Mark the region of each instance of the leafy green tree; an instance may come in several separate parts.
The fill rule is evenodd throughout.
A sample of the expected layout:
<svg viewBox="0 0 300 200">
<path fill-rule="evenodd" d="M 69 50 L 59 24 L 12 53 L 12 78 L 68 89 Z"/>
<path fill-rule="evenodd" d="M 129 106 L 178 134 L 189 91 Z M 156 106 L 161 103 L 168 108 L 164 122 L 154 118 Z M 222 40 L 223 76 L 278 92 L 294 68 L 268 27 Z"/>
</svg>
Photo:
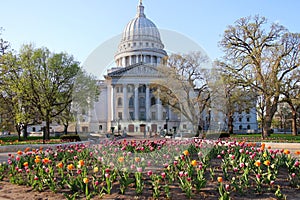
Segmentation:
<svg viewBox="0 0 300 200">
<path fill-rule="evenodd" d="M 68 129 L 69 123 L 73 122 L 77 123 L 79 114 L 82 110 L 82 109 L 86 110 L 90 110 L 93 109 L 94 102 L 99 94 L 99 89 L 97 83 L 96 77 L 92 75 L 87 73 L 84 69 L 80 69 L 77 74 L 74 83 L 74 85 L 71 98 L 71 103 L 58 117 L 59 121 L 64 125 L 64 133 L 66 134 Z M 77 132 L 77 125 L 75 125 L 75 132 Z"/>
<path fill-rule="evenodd" d="M 46 122 L 45 139 L 49 139 L 50 133 L 50 123 L 55 120 L 55 117 L 59 116 L 70 104 L 72 100 L 72 94 L 77 73 L 80 69 L 79 64 L 73 57 L 65 53 L 52 53 L 46 48 L 35 48 L 31 45 L 24 45 L 21 49 L 19 56 L 19 63 L 22 70 L 22 75 L 21 80 L 23 85 L 22 90 L 24 97 L 36 110 L 41 120 Z"/>
<path fill-rule="evenodd" d="M 0 86 L 1 90 L 2 108 L 1 110 L 3 118 L 6 122 L 13 122 L 18 134 L 20 140 L 21 131 L 25 132 L 24 133 L 24 138 L 27 139 L 27 124 L 33 123 L 32 118 L 34 115 L 34 109 L 31 104 L 27 99 L 26 93 L 22 92 L 27 81 L 23 79 L 22 74 L 23 70 L 20 66 L 19 59 L 13 52 L 9 52 L 2 56 L 1 72 L 0 75 L 2 81 Z"/>
<path fill-rule="evenodd" d="M 268 29 L 266 26 L 268 21 L 263 17 L 256 16 L 254 17 L 248 17 L 237 20 L 234 25 L 228 26 L 224 33 L 223 38 L 219 43 L 225 54 L 221 65 L 226 73 L 232 77 L 239 85 L 252 88 L 257 94 L 263 96 L 264 106 L 263 121 L 264 123 L 262 137 L 265 138 L 271 133 L 271 129 L 270 129 L 273 117 L 277 109 L 277 105 L 279 101 L 282 90 L 282 84 L 284 79 L 296 69 L 299 67 L 300 62 L 298 54 L 300 50 L 300 38 L 299 34 L 289 32 L 286 28 L 274 22 Z"/>
</svg>

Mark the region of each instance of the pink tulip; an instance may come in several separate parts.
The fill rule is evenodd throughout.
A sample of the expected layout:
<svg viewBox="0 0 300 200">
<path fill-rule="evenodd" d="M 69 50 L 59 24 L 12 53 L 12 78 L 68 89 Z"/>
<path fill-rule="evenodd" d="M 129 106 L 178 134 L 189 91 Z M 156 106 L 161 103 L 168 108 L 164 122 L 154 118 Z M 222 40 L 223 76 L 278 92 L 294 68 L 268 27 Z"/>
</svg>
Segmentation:
<svg viewBox="0 0 300 200">
<path fill-rule="evenodd" d="M 295 178 L 296 175 L 297 174 L 293 173 L 291 174 L 292 178 Z"/>
<path fill-rule="evenodd" d="M 153 173 L 150 169 L 147 173 L 148 176 L 151 176 Z"/>
<path fill-rule="evenodd" d="M 20 161 L 20 157 L 18 155 L 16 158 L 16 161 Z"/>
<path fill-rule="evenodd" d="M 227 185 L 226 183 L 225 188 L 227 191 L 230 189 L 230 185 L 228 184 Z"/>
<path fill-rule="evenodd" d="M 162 178 L 165 178 L 166 177 L 166 173 L 164 172 L 161 173 Z"/>
<path fill-rule="evenodd" d="M 184 172 L 182 171 L 181 172 L 180 170 L 179 175 L 181 178 L 184 174 Z"/>
<path fill-rule="evenodd" d="M 137 172 L 141 172 L 140 173 L 142 172 L 142 168 L 141 167 L 137 167 Z"/>
</svg>

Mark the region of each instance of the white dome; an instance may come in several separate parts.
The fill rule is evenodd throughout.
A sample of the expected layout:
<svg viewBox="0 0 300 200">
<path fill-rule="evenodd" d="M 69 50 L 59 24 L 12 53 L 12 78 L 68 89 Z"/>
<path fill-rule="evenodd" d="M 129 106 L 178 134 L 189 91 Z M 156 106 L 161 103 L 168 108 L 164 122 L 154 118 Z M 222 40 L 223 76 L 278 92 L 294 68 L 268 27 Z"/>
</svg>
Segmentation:
<svg viewBox="0 0 300 200">
<path fill-rule="evenodd" d="M 153 22 L 142 15 L 143 16 L 139 16 L 133 19 L 128 23 L 123 32 L 122 40 L 121 41 L 123 42 L 133 40 L 146 40 L 144 39 L 150 40 L 154 42 L 161 43 L 160 34 L 157 28 Z"/>
<path fill-rule="evenodd" d="M 115 61 L 118 66 L 126 66 L 140 62 L 148 63 L 153 64 L 158 64 L 161 60 L 161 59 L 167 55 L 165 51 L 163 50 L 164 46 L 160 38 L 160 34 L 155 24 L 151 20 L 147 19 L 144 13 L 144 7 L 140 1 L 137 9 L 137 13 L 136 17 L 129 22 L 126 26 L 123 32 L 122 38 L 119 45 L 118 50 L 115 56 Z"/>
</svg>

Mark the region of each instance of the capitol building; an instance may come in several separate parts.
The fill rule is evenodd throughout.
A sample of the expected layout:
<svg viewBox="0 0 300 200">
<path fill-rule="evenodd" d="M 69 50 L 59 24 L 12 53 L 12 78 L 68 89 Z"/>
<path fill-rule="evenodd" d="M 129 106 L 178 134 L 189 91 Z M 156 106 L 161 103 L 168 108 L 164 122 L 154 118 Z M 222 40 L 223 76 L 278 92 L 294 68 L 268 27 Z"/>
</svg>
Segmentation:
<svg viewBox="0 0 300 200">
<path fill-rule="evenodd" d="M 115 66 L 110 68 L 104 76 L 103 80 L 99 80 L 99 84 L 100 94 L 92 109 L 86 111 L 82 111 L 78 128 L 80 132 L 85 132 L 106 133 L 112 131 L 112 126 L 115 133 L 123 131 L 130 132 L 146 132 L 157 133 L 164 129 L 182 131 L 191 130 L 191 124 L 182 116 L 173 112 L 170 106 L 163 104 L 158 95 L 154 95 L 154 89 L 150 86 L 162 77 L 156 68 L 163 63 L 167 54 L 158 29 L 152 21 L 146 17 L 142 1 L 140 1 L 137 7 L 137 12 L 135 17 L 129 21 L 124 30 L 118 46 L 116 46 L 116 52 L 114 56 Z M 247 117 L 248 129 L 257 129 L 256 116 Z M 241 124 L 234 127 L 241 129 Z"/>
<path fill-rule="evenodd" d="M 179 128 L 181 119 L 170 110 L 167 105 L 162 105 L 161 100 L 153 95 L 153 89 L 149 86 L 161 78 L 156 68 L 163 62 L 163 58 L 167 56 L 159 31 L 155 24 L 147 18 L 144 12 L 144 7 L 140 1 L 138 6 L 136 16 L 126 26 L 123 32 L 121 40 L 117 48 L 114 58 L 116 66 L 108 70 L 103 80 L 99 81 L 100 95 L 92 110 L 87 113 L 82 119 L 80 123 L 80 131 L 87 132 L 105 132 L 110 131 L 113 126 L 115 131 L 125 130 L 129 132 L 158 132 L 162 129 L 166 128 L 166 122 L 169 128 Z"/>
</svg>

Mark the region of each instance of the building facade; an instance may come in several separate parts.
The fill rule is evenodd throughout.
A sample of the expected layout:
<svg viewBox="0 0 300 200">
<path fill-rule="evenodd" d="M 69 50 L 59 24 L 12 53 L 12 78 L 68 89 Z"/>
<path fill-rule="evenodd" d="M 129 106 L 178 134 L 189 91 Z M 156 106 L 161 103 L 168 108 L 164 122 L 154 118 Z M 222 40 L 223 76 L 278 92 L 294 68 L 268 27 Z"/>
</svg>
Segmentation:
<svg viewBox="0 0 300 200">
<path fill-rule="evenodd" d="M 98 81 L 100 93 L 98 100 L 94 104 L 93 109 L 83 113 L 80 118 L 79 130 L 83 132 L 95 132 L 99 133 L 112 131 L 111 126 L 115 132 L 120 132 L 124 130 L 128 132 L 150 132 L 157 133 L 164 129 L 180 130 L 185 132 L 191 129 L 191 125 L 184 117 L 174 113 L 167 105 L 163 105 L 158 95 L 154 96 L 151 84 L 162 78 L 157 70 L 157 66 L 163 62 L 163 58 L 167 56 L 159 31 L 155 24 L 147 18 L 144 12 L 144 7 L 140 0 L 137 10 L 136 16 L 126 25 L 114 58 L 116 66 L 108 70 L 103 80 Z M 234 127 L 235 131 L 244 130 L 257 130 L 256 114 L 255 110 L 251 110 L 251 113 L 247 113 L 237 114 Z M 242 117 L 241 115 L 247 115 L 247 117 Z"/>
<path fill-rule="evenodd" d="M 103 80 L 99 81 L 100 97 L 84 121 L 80 123 L 81 130 L 86 130 L 94 132 L 104 132 L 111 131 L 111 127 L 114 127 L 115 132 L 125 130 L 129 132 L 147 132 L 151 131 L 154 133 L 166 128 L 167 125 L 170 129 L 174 127 L 179 128 L 180 124 L 180 120 L 167 106 L 163 105 L 159 98 L 153 96 L 153 89 L 149 86 L 161 78 L 156 68 L 160 64 L 162 63 L 163 59 L 167 54 L 162 43 L 159 31 L 154 23 L 145 16 L 144 7 L 140 1 L 139 3 L 136 16 L 127 24 L 125 28 L 114 58 L 116 66 L 108 70 Z"/>
</svg>

